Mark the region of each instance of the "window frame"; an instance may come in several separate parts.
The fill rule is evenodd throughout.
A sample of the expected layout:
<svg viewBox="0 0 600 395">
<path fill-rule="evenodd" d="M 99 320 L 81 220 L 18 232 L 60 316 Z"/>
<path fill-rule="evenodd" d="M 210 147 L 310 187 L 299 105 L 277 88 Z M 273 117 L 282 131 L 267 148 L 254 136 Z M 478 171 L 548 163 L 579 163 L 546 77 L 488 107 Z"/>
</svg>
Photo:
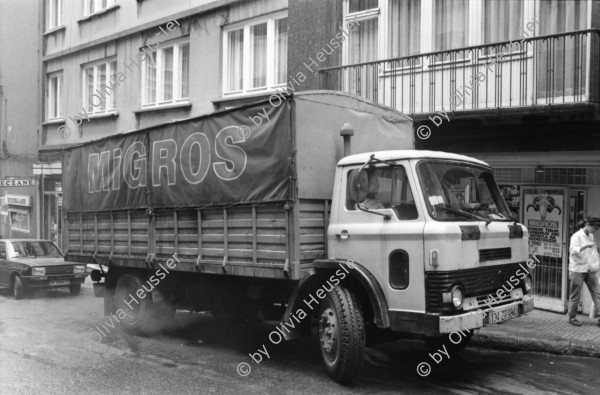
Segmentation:
<svg viewBox="0 0 600 395">
<path fill-rule="evenodd" d="M 222 48 L 223 52 L 222 63 L 222 97 L 229 97 L 242 96 L 264 92 L 266 93 L 275 91 L 279 88 L 286 87 L 288 71 L 287 64 L 287 59 L 285 60 L 286 68 L 286 80 L 282 83 L 276 83 L 277 61 L 275 55 L 277 51 L 276 32 L 276 21 L 283 19 L 288 19 L 288 43 L 289 41 L 289 21 L 287 9 L 286 10 L 232 24 L 223 28 L 222 36 Z M 251 28 L 258 25 L 267 23 L 266 54 L 266 80 L 264 86 L 256 87 L 251 87 L 251 58 Z M 228 84 L 229 78 L 229 33 L 239 30 L 243 30 L 242 61 L 242 82 L 241 89 L 233 90 L 229 90 Z"/>
<path fill-rule="evenodd" d="M 117 79 L 111 80 L 111 76 L 117 74 L 118 69 L 116 56 L 109 58 L 82 65 L 82 105 L 86 112 L 91 115 L 98 115 L 116 113 L 117 92 L 116 89 L 118 87 L 119 83 Z M 93 70 L 93 82 L 92 95 L 97 91 L 104 100 L 105 104 L 105 108 L 96 110 L 95 109 L 100 107 L 93 104 L 93 99 L 91 108 L 88 107 L 88 88 L 87 84 L 86 73 L 91 67 Z M 103 65 L 107 66 L 106 67 L 105 75 L 106 79 L 105 85 L 111 84 L 112 90 L 108 95 L 106 90 L 102 90 L 99 81 L 98 67 Z M 114 64 L 115 70 L 112 70 L 112 64 Z"/>
<path fill-rule="evenodd" d="M 48 0 L 46 9 L 47 13 L 46 18 L 46 31 L 50 31 L 64 25 L 63 24 L 62 18 L 63 4 L 63 0 Z M 56 21 L 54 18 L 55 11 L 56 9 Z"/>
<path fill-rule="evenodd" d="M 53 72 L 46 74 L 46 121 L 64 120 L 62 104 L 63 88 L 63 70 L 59 71 Z M 57 79 L 56 90 L 59 92 L 54 92 L 53 83 L 53 79 Z M 52 108 L 56 106 L 56 114 L 53 113 Z"/>
<path fill-rule="evenodd" d="M 106 6 L 102 8 L 102 0 L 83 0 L 84 17 L 86 17 L 100 13 L 116 5 L 116 0 L 106 0 Z M 94 7 L 93 10 L 90 10 L 90 3 L 93 3 Z"/>
<path fill-rule="evenodd" d="M 142 61 L 141 70 L 141 76 L 142 80 L 141 87 L 141 108 L 156 108 L 180 104 L 185 104 L 189 103 L 190 87 L 189 79 L 190 75 L 190 56 L 191 52 L 189 37 L 184 38 L 171 41 L 167 44 L 162 44 L 154 50 L 150 51 L 144 51 L 145 55 Z M 161 67 L 164 53 L 168 49 L 173 49 L 173 56 L 172 71 L 173 75 L 172 84 L 172 98 L 169 100 L 164 100 L 164 84 L 163 71 Z M 155 98 L 154 102 L 147 102 L 147 95 L 149 87 L 147 77 L 147 68 L 149 59 L 152 54 L 156 54 L 156 62 L 153 61 L 156 75 L 155 80 Z M 181 67 L 181 48 L 187 46 L 188 50 L 188 78 L 187 97 L 181 97 L 182 91 L 182 78 L 183 73 Z"/>
<path fill-rule="evenodd" d="M 387 58 L 387 54 L 384 49 L 389 41 L 388 28 L 387 30 L 388 23 L 382 17 L 387 10 L 388 2 L 391 0 L 378 0 L 378 7 L 356 12 L 350 13 L 350 0 L 344 0 L 344 10 L 343 25 L 345 29 L 349 22 L 355 21 L 359 23 L 362 21 L 373 19 L 377 19 L 377 42 L 378 40 L 377 56 L 378 60 L 382 59 L 382 54 L 384 54 L 383 58 Z M 347 65 L 351 65 L 350 50 L 351 35 L 349 35 L 348 39 L 343 41 L 342 50 L 342 59 L 344 59 Z"/>
<path fill-rule="evenodd" d="M 402 170 L 404 176 L 402 186 L 396 192 L 400 191 L 400 199 L 405 198 L 406 200 L 400 202 L 400 206 L 405 205 L 410 205 L 408 202 L 412 201 L 417 216 L 414 218 L 402 218 L 401 213 L 397 210 L 398 205 L 393 205 L 390 207 L 368 209 L 368 211 L 381 212 L 393 211 L 395 219 L 402 222 L 409 221 L 415 221 L 419 220 L 420 216 L 417 200 L 416 189 L 409 172 L 409 164 L 405 163 L 397 163 L 393 165 L 376 164 L 378 165 L 367 166 L 368 170 L 362 169 L 368 172 L 381 171 L 387 169 L 394 171 Z M 364 213 L 364 211 L 349 205 L 350 201 L 350 176 L 353 171 L 358 171 L 360 168 L 348 168 L 344 173 L 345 181 L 345 196 L 344 211 L 348 213 Z M 394 191 L 394 187 L 397 181 L 390 178 L 391 182 L 391 187 L 390 194 Z M 382 183 L 380 183 L 378 193 L 381 192 Z M 381 200 L 381 196 L 376 198 Z M 410 196 L 411 199 L 406 199 Z M 405 194 L 403 195 L 403 189 Z"/>
</svg>

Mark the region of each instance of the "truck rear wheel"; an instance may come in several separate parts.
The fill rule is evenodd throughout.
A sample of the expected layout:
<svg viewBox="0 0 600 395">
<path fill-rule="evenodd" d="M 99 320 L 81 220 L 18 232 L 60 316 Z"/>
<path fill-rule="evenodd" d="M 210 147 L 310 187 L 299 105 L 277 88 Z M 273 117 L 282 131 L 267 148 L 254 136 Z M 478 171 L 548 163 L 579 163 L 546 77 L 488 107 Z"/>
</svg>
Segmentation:
<svg viewBox="0 0 600 395">
<path fill-rule="evenodd" d="M 150 325 L 152 320 L 153 312 L 151 296 L 146 292 L 143 298 L 139 298 L 135 293 L 142 288 L 143 281 L 141 277 L 135 274 L 125 274 L 118 279 L 114 297 L 114 305 L 116 311 L 121 310 L 125 315 L 120 321 L 124 329 L 130 332 L 137 333 L 141 333 L 149 331 Z"/>
<path fill-rule="evenodd" d="M 359 373 L 363 365 L 365 352 L 365 330 L 362 312 L 359 302 L 355 295 L 346 288 L 338 286 L 331 290 L 321 304 L 320 313 L 318 322 L 321 353 L 325 368 L 332 379 L 338 382 L 348 382 L 353 380 Z"/>
</svg>

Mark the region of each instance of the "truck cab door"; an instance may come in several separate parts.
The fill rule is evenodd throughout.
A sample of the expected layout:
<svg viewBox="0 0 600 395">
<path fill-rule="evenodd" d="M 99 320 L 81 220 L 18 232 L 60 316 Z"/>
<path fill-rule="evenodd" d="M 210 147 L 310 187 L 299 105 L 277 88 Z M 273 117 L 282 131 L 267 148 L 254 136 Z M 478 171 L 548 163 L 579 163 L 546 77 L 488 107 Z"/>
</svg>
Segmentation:
<svg viewBox="0 0 600 395">
<path fill-rule="evenodd" d="M 356 169 L 344 168 L 341 172 L 339 186 L 334 192 L 334 199 L 338 199 L 337 210 L 333 210 L 328 235 L 330 258 L 348 259 L 360 264 L 368 270 L 377 280 L 386 297 L 390 310 L 425 311 L 424 285 L 423 242 L 424 217 L 419 204 L 414 199 L 415 181 L 411 174 L 407 172 L 408 164 L 392 166 L 388 165 L 373 167 L 367 170 L 369 182 L 369 186 L 366 198 L 360 205 L 367 212 L 360 209 L 350 196 L 349 179 Z"/>
</svg>

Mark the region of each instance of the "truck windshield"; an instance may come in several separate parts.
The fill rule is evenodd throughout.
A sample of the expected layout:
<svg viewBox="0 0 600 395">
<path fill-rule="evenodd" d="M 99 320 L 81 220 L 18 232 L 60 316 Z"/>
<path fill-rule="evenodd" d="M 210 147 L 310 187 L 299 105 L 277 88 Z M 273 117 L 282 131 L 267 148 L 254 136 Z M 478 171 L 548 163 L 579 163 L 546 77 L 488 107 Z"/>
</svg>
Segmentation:
<svg viewBox="0 0 600 395">
<path fill-rule="evenodd" d="M 482 220 L 489 221 L 512 221 L 508 208 L 496 184 L 492 173 L 486 168 L 464 163 L 450 162 L 424 161 L 418 164 L 418 170 L 421 186 L 424 194 L 426 206 L 431 217 L 437 220 L 446 221 Z"/>
</svg>

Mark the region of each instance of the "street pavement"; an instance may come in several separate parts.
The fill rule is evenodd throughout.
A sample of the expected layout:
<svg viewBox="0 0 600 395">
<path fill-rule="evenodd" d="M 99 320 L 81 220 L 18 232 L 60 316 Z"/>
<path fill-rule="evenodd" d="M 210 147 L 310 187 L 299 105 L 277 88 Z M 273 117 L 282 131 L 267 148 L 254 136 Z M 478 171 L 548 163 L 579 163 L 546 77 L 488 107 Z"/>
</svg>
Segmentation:
<svg viewBox="0 0 600 395">
<path fill-rule="evenodd" d="M 600 358 L 600 327 L 597 320 L 580 314 L 577 318 L 583 325 L 579 328 L 568 323 L 567 315 L 551 312 L 536 309 L 525 316 L 499 324 L 489 326 L 479 330 L 473 337 L 471 346 L 517 351 L 536 351 L 556 354 L 586 356 Z"/>
<path fill-rule="evenodd" d="M 0 394 L 209 394 L 395 394 L 399 393 L 440 394 L 596 394 L 600 385 L 600 358 L 526 351 L 516 352 L 491 349 L 481 343 L 481 336 L 506 331 L 505 339 L 528 333 L 530 337 L 543 332 L 556 333 L 544 312 L 535 312 L 516 321 L 483 329 L 475 336 L 474 343 L 477 347 L 469 347 L 461 353 L 445 355 L 433 353 L 422 342 L 405 340 L 378 344 L 367 349 L 365 366 L 353 385 L 343 386 L 332 382 L 324 372 L 318 349 L 318 339 L 313 337 L 275 344 L 269 343 L 269 333 L 275 328 L 262 324 L 253 324 L 213 318 L 210 314 L 177 312 L 170 332 L 149 336 L 133 336 L 123 332 L 118 324 L 110 327 L 108 317 L 104 317 L 102 298 L 95 298 L 88 279 L 79 296 L 70 296 L 67 290 L 37 291 L 30 298 L 17 301 L 5 292 L 0 293 Z M 253 363 L 248 355 L 263 346 L 267 348 L 270 357 L 259 364 Z M 597 336 L 598 330 L 587 317 L 579 317 L 588 324 L 579 329 L 582 336 Z M 248 363 L 252 369 L 247 376 L 241 377 L 235 369 L 241 363 Z M 109 328 L 105 336 L 98 336 L 95 327 Z M 430 366 L 426 374 L 416 368 L 425 364 Z M 563 315 L 555 315 L 557 325 L 567 318 Z M 565 326 L 565 339 L 573 328 Z"/>
</svg>

